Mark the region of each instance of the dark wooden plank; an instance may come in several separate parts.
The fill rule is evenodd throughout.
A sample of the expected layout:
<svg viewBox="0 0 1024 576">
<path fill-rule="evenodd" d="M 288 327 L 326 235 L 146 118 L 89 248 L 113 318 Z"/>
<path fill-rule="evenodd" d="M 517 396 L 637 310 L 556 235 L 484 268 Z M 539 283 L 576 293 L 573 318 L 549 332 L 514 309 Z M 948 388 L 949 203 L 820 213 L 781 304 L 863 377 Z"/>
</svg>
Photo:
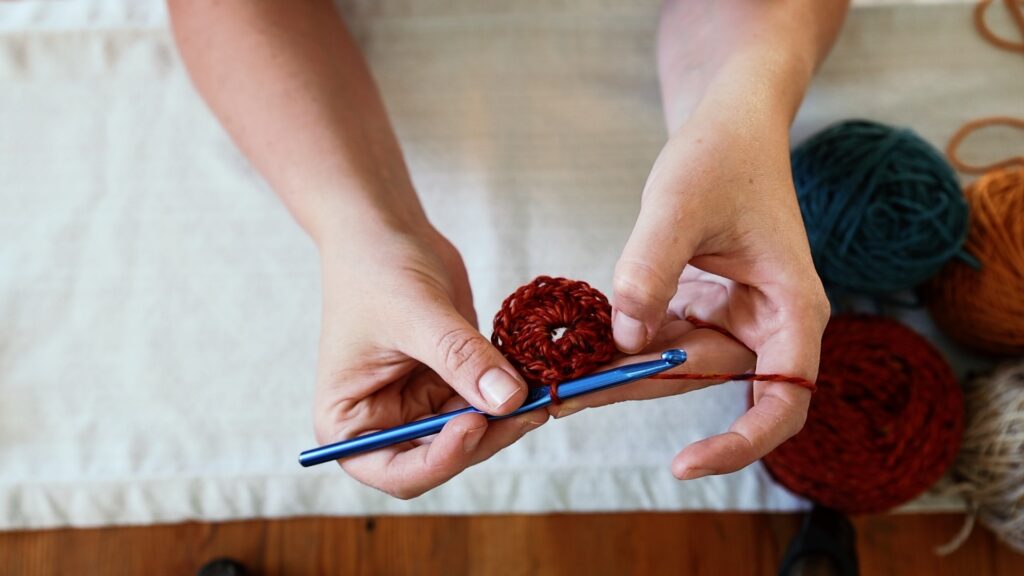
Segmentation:
<svg viewBox="0 0 1024 576">
<path fill-rule="evenodd" d="M 353 574 L 358 575 L 425 574 L 519 575 L 602 574 L 774 574 L 786 545 L 799 526 L 800 516 L 783 514 L 633 513 L 625 514 L 583 514 L 476 516 L 445 517 L 315 518 L 92 529 L 70 529 L 0 533 L 0 573 L 13 576 L 61 574 L 132 575 L 193 574 L 206 560 L 226 555 L 244 561 L 255 575 Z M 865 575 L 927 574 L 931 575 L 994 574 L 1024 574 L 1024 556 L 1011 551 L 983 529 L 977 529 L 962 549 L 945 559 L 932 552 L 957 532 L 963 517 L 951 514 L 882 515 L 857 519 L 862 571 Z"/>
</svg>

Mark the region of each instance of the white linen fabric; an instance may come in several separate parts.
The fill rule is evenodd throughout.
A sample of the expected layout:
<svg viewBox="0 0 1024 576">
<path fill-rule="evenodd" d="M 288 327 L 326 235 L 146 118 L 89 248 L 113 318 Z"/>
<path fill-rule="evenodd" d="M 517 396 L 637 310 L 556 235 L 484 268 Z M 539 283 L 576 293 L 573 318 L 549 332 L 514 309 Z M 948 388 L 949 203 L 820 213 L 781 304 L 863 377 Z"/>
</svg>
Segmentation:
<svg viewBox="0 0 1024 576">
<path fill-rule="evenodd" d="M 241 157 L 193 90 L 173 47 L 162 4 L 150 2 L 18 2 L 0 5 L 0 465 L 0 529 L 312 515 L 712 509 L 793 510 L 806 504 L 773 483 L 759 464 L 729 475 L 680 484 L 669 473 L 670 458 L 685 444 L 724 430 L 745 408 L 746 383 L 730 383 L 689 395 L 591 410 L 551 424 L 422 498 L 402 502 L 360 485 L 331 465 L 302 470 L 295 461 L 299 451 L 312 446 L 311 405 L 320 306 L 317 252 L 272 193 Z M 464 254 L 484 325 L 508 293 L 540 273 L 583 279 L 608 292 L 615 260 L 632 228 L 646 174 L 665 139 L 654 64 L 655 2 L 407 0 L 391 2 L 345 2 L 343 11 L 372 64 L 427 211 Z M 857 7 L 793 128 L 797 139 L 843 117 L 864 117 L 910 126 L 940 147 L 959 124 L 980 114 L 1022 113 L 1024 82 L 1016 56 L 990 48 L 970 28 L 970 6 L 952 5 Z M 951 349 L 918 311 L 910 321 L 950 351 L 961 372 L 972 360 Z M 978 137 L 972 149 L 1000 157 L 998 137 Z M 915 506 L 932 509 L 956 503 L 926 498 Z"/>
</svg>

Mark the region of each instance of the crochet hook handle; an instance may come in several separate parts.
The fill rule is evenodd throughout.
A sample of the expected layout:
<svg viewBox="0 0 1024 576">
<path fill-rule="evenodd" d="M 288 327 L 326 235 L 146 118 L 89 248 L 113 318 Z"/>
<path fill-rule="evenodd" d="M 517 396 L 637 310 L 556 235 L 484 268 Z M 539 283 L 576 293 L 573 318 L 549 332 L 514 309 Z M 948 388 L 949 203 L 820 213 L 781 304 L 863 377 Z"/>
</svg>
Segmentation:
<svg viewBox="0 0 1024 576">
<path fill-rule="evenodd" d="M 524 404 L 512 413 L 501 416 L 494 416 L 469 407 L 331 444 L 304 451 L 299 455 L 299 462 L 302 466 L 307 467 L 351 456 L 438 433 L 449 420 L 466 413 L 480 413 L 490 420 L 499 420 L 551 405 L 550 386 L 541 386 L 530 389 Z M 660 359 L 621 366 L 613 369 L 588 375 L 577 379 L 564 382 L 558 386 L 559 398 L 566 399 L 601 390 L 649 377 L 684 363 L 687 358 L 686 352 L 677 348 L 663 352 Z"/>
</svg>

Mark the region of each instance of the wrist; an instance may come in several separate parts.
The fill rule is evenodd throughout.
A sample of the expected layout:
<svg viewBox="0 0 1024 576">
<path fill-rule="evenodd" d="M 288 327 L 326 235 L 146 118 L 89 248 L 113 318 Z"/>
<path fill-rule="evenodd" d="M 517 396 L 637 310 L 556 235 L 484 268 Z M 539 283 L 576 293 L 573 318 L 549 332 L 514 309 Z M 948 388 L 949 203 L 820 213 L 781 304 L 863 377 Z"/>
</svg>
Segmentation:
<svg viewBox="0 0 1024 576">
<path fill-rule="evenodd" d="M 791 103 L 787 98 L 777 95 L 767 95 L 752 97 L 741 89 L 729 87 L 711 91 L 701 101 L 689 117 L 670 134 L 670 140 L 689 141 L 688 149 L 695 151 L 708 161 L 720 163 L 728 158 L 745 158 L 745 165 L 765 167 L 772 166 L 788 173 L 790 157 L 790 127 L 792 120 Z"/>
<path fill-rule="evenodd" d="M 730 56 L 702 86 L 671 101 L 666 101 L 666 119 L 671 133 L 697 118 L 714 118 L 716 122 L 739 126 L 746 130 L 769 130 L 781 134 L 787 134 L 810 82 L 814 66 L 788 52 L 743 50 Z"/>
<path fill-rule="evenodd" d="M 667 46 L 663 46 L 659 55 L 659 69 L 666 120 L 670 132 L 674 132 L 701 108 L 719 108 L 727 112 L 733 108 L 746 113 L 756 106 L 763 115 L 771 114 L 776 123 L 788 129 L 812 78 L 817 61 L 817 51 L 809 46 L 809 40 L 789 34 L 784 29 L 766 31 L 759 26 L 753 31 L 748 24 L 730 22 L 713 25 L 714 39 L 707 39 L 697 46 L 686 45 L 687 51 L 683 57 Z"/>
<path fill-rule="evenodd" d="M 357 244 L 377 238 L 398 234 L 418 233 L 431 228 L 426 216 L 408 178 L 395 181 L 373 183 L 357 178 L 336 178 L 334 182 L 318 185 L 311 184 L 300 191 L 283 191 L 280 195 L 291 213 L 321 251 L 341 245 Z"/>
<path fill-rule="evenodd" d="M 749 109 L 759 109 L 778 121 L 779 126 L 788 130 L 809 87 L 814 71 L 814 61 L 799 51 L 791 48 L 766 46 L 753 46 L 735 54 L 723 67 L 707 94 L 711 97 L 738 99 L 742 97 Z"/>
<path fill-rule="evenodd" d="M 393 237 L 427 237 L 433 229 L 417 201 L 415 208 L 386 205 L 359 197 L 351 198 L 345 197 L 323 203 L 323 209 L 313 217 L 312 225 L 303 225 L 321 252 L 338 252 L 342 250 L 367 248 Z"/>
</svg>

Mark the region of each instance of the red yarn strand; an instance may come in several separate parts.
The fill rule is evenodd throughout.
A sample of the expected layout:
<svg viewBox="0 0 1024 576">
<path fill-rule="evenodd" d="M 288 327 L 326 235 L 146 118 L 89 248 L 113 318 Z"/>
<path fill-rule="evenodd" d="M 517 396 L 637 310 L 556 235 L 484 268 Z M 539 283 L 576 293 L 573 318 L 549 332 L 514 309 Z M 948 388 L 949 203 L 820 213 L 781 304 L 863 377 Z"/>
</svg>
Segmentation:
<svg viewBox="0 0 1024 576">
<path fill-rule="evenodd" d="M 653 375 L 650 379 L 680 380 L 743 381 L 757 381 L 780 382 L 795 384 L 814 392 L 817 388 L 814 382 L 804 378 L 777 374 L 760 374 L 746 372 L 748 373 L 709 373 L 701 374 L 697 373 L 683 374 L 670 373 Z M 686 321 L 692 324 L 698 329 L 708 329 L 713 330 L 742 344 L 736 337 L 723 328 L 688 315 Z"/>
<path fill-rule="evenodd" d="M 723 381 L 753 381 L 780 382 L 794 384 L 814 392 L 818 389 L 815 383 L 804 378 L 777 374 L 761 374 L 749 373 L 721 373 L 659 374 L 648 377 L 652 379 L 673 380 L 700 380 Z"/>
</svg>

